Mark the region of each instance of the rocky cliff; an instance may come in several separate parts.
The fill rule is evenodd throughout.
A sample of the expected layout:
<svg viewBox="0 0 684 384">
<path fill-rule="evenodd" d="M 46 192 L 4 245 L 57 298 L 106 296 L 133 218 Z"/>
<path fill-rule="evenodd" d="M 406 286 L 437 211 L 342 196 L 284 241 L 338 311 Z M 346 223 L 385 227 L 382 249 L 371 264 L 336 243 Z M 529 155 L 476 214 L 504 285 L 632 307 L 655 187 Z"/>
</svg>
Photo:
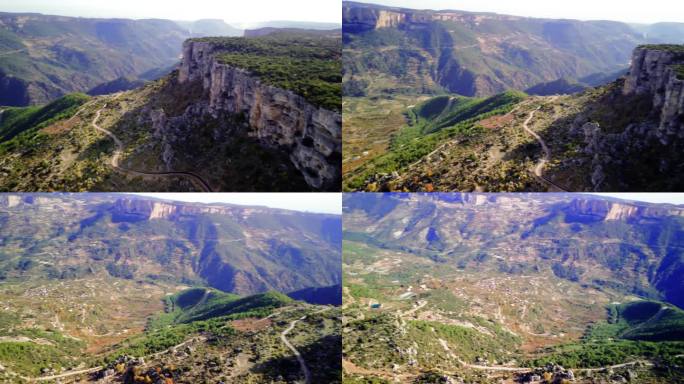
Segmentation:
<svg viewBox="0 0 684 384">
<path fill-rule="evenodd" d="M 151 200 L 131 199 L 118 199 L 115 203 L 113 209 L 115 213 L 130 215 L 136 215 L 149 220 L 171 218 L 177 215 L 223 214 L 227 214 L 236 213 L 237 208 L 233 208 L 224 206 L 216 206 L 192 204 L 184 204 Z"/>
<path fill-rule="evenodd" d="M 364 31 L 383 28 L 396 27 L 404 23 L 415 24 L 423 24 L 435 21 L 443 21 L 458 22 L 471 26 L 476 26 L 485 20 L 517 20 L 521 19 L 520 17 L 504 15 L 500 15 L 492 13 L 475 13 L 459 11 L 429 11 L 377 6 L 351 2 L 345 2 L 343 5 L 343 27 L 345 32 L 356 33 Z"/>
<path fill-rule="evenodd" d="M 179 67 L 178 84 L 190 87 L 194 84 L 200 84 L 206 95 L 206 99 L 186 110 L 188 115 L 208 114 L 215 118 L 220 118 L 227 115 L 244 117 L 248 123 L 250 136 L 257 138 L 265 146 L 285 151 L 294 165 L 304 176 L 307 182 L 311 187 L 322 190 L 338 190 L 341 176 L 341 113 L 314 106 L 303 97 L 290 91 L 271 86 L 264 83 L 243 69 L 220 63 L 215 57 L 219 50 L 212 42 L 188 40 L 183 47 L 183 59 Z M 164 125 L 165 116 L 153 116 L 157 131 L 164 141 L 165 134 Z"/>
<path fill-rule="evenodd" d="M 586 157 L 589 170 L 587 180 L 593 191 L 680 191 L 682 187 L 681 165 L 684 160 L 684 82 L 677 71 L 684 62 L 684 45 L 643 45 L 634 49 L 630 70 L 624 78 L 593 91 L 588 95 L 598 95 L 582 106 L 582 111 L 575 116 L 568 132 L 584 143 L 583 153 Z"/>
<path fill-rule="evenodd" d="M 575 199 L 567 206 L 566 211 L 576 215 L 594 216 L 598 219 L 605 221 L 652 219 L 674 216 L 684 217 L 684 209 L 673 206 L 646 204 L 623 202 L 618 202 L 601 199 Z"/>
<path fill-rule="evenodd" d="M 659 114 L 660 119 L 657 134 L 663 144 L 667 144 L 675 138 L 684 138 L 684 80 L 678 77 L 675 65 L 684 64 L 684 46 L 670 45 L 639 46 L 633 53 L 631 68 L 625 80 L 623 95 L 647 95 L 652 97 L 653 110 Z"/>
<path fill-rule="evenodd" d="M 26 259 L 30 259 L 38 265 L 43 261 L 55 266 L 50 276 L 59 276 L 74 265 L 88 265 L 81 272 L 82 276 L 100 273 L 118 278 L 159 278 L 180 282 L 202 282 L 217 288 L 242 294 L 261 292 L 272 289 L 287 292 L 313 287 L 325 287 L 340 283 L 341 247 L 341 215 L 317 214 L 264 207 L 223 204 L 208 204 L 152 199 L 139 196 L 124 196 L 99 192 L 99 194 L 0 194 L 0 252 L 17 245 Z M 0 271 L 14 272 L 12 265 L 0 259 Z M 34 276 L 44 276 L 46 271 L 36 268 L 29 272 Z M 46 244 L 28 251 L 22 244 L 39 244 Z"/>
</svg>

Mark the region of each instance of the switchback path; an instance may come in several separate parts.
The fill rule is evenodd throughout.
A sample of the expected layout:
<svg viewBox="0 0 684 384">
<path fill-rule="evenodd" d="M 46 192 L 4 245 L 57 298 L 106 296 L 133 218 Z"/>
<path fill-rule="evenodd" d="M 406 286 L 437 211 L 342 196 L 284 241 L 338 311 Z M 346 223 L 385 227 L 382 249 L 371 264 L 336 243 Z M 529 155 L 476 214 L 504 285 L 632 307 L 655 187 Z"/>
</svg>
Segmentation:
<svg viewBox="0 0 684 384">
<path fill-rule="evenodd" d="M 399 178 L 399 180 L 403 180 L 410 170 L 422 162 L 428 161 L 436 154 L 451 146 L 458 144 L 460 142 L 460 138 L 458 137 L 444 143 L 440 145 L 435 149 L 431 152 L 405 167 L 405 171 Z M 521 106 L 520 104 L 513 109 L 504 115 L 502 116 L 508 116 L 514 114 Z"/>
<path fill-rule="evenodd" d="M 281 334 L 280 337 L 283 342 L 294 354 L 300 365 L 302 372 L 304 375 L 304 384 L 311 384 L 311 374 L 309 369 L 305 361 L 298 350 L 288 341 L 286 337 L 289 332 L 292 331 L 297 323 L 306 319 L 308 317 L 305 315 L 300 318 L 295 320 L 290 323 L 289 327 L 284 330 Z M 331 308 L 325 308 L 321 310 L 314 313 L 320 313 L 328 310 Z"/>
<path fill-rule="evenodd" d="M 529 124 L 534 117 L 535 113 L 540 110 L 541 106 L 538 106 L 537 108 L 531 111 L 528 117 L 523 124 L 523 129 L 537 140 L 541 146 L 544 153 L 543 157 L 538 162 L 534 168 L 533 174 L 543 181 L 549 186 L 549 192 L 567 192 L 566 190 L 544 177 L 543 170 L 546 164 L 550 161 L 551 155 L 550 150 L 544 140 L 535 132 L 529 128 Z"/>
<path fill-rule="evenodd" d="M 178 172 L 174 171 L 168 172 L 145 172 L 128 169 L 120 166 L 120 161 L 124 146 L 120 139 L 110 131 L 100 127 L 97 123 L 101 115 L 101 111 L 106 107 L 106 103 L 102 108 L 97 111 L 91 125 L 97 130 L 109 136 L 114 142 L 117 148 L 114 152 L 110 162 L 111 167 L 120 172 L 135 176 L 150 177 L 179 177 L 177 176 L 189 178 L 195 186 L 199 187 L 204 192 L 212 192 L 212 190 L 208 183 L 198 175 L 190 172 Z"/>
</svg>

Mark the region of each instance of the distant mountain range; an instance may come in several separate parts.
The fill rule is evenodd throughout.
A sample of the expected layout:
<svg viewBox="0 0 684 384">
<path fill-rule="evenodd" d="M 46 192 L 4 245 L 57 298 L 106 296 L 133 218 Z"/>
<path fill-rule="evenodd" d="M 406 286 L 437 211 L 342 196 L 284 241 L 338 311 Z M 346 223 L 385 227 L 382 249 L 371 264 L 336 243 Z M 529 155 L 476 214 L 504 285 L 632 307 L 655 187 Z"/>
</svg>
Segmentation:
<svg viewBox="0 0 684 384">
<path fill-rule="evenodd" d="M 316 214 L 257 207 L 246 207 L 216 204 L 208 205 L 162 201 L 134 196 L 108 195 L 5 195 L 0 197 L 0 225 L 2 229 L 0 270 L 4 279 L 24 279 L 29 278 L 68 279 L 100 274 L 125 279 L 205 284 L 228 292 L 247 294 L 276 290 L 285 293 L 310 288 L 326 287 L 340 283 L 341 216 Z M 16 253 L 15 246 L 24 251 Z"/>
<path fill-rule="evenodd" d="M 126 90 L 131 88 L 114 88 L 106 84 L 125 78 L 136 80 L 153 80 L 167 74 L 180 60 L 183 40 L 193 37 L 218 36 L 242 36 L 245 30 L 230 25 L 221 20 L 207 19 L 192 21 L 176 21 L 156 19 L 129 20 L 125 19 L 101 19 L 44 15 L 36 13 L 0 13 L 0 106 L 19 106 L 44 104 L 68 93 L 88 91 L 97 87 L 117 90 Z M 326 29 L 340 29 L 339 24 L 280 21 L 260 23 L 251 27 Z"/>
<path fill-rule="evenodd" d="M 552 194 L 434 194 L 406 194 L 356 194 L 344 199 L 345 213 L 360 212 L 373 221 L 372 231 L 364 233 L 345 224 L 345 237 L 372 239 L 373 244 L 382 248 L 401 250 L 442 263 L 455 264 L 467 269 L 495 269 L 513 274 L 536 273 L 551 273 L 560 278 L 600 288 L 611 289 L 667 301 L 684 309 L 684 280 L 684 261 L 682 257 L 684 226 L 684 207 L 609 199 L 590 195 Z"/>
<path fill-rule="evenodd" d="M 345 36 L 345 53 L 344 76 L 347 95 L 408 93 L 419 94 L 447 91 L 467 96 L 489 96 L 510 89 L 524 90 L 537 85 L 565 78 L 569 80 L 587 77 L 607 77 L 604 82 L 611 81 L 618 77 L 616 73 L 627 68 L 632 51 L 637 45 L 647 43 L 684 43 L 684 24 L 662 23 L 651 25 L 631 25 L 619 22 L 540 19 L 487 13 L 450 10 L 433 11 L 408 9 L 345 1 L 343 5 L 343 28 Z"/>
<path fill-rule="evenodd" d="M 623 383 L 672 383 L 684 380 L 684 290 L 683 279 L 684 206 L 629 201 L 585 194 L 371 193 L 354 193 L 343 197 L 344 232 L 343 255 L 343 367 L 350 382 L 443 383 Z"/>
</svg>

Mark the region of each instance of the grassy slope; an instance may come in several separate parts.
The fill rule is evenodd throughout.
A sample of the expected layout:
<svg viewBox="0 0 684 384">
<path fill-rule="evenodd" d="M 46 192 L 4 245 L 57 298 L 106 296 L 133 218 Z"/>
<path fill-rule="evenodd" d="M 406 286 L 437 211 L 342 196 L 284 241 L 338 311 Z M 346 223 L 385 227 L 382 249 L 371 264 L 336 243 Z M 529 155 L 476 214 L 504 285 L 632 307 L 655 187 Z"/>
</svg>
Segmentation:
<svg viewBox="0 0 684 384">
<path fill-rule="evenodd" d="M 419 105 L 415 109 L 407 112 L 410 124 L 402 129 L 393 140 L 390 151 L 384 155 L 380 156 L 358 170 L 355 175 L 346 179 L 343 188 L 347 190 L 355 190 L 363 187 L 367 178 L 377 173 L 389 173 L 400 170 L 428 154 L 445 141 L 461 136 L 470 136 L 477 135 L 479 131 L 478 121 L 491 116 L 504 114 L 512 110 L 513 106 L 525 98 L 525 94 L 515 91 L 510 91 L 487 98 L 469 98 L 458 96 L 452 99 L 447 96 L 439 96 L 428 100 Z"/>
<path fill-rule="evenodd" d="M 542 366 L 549 362 L 555 362 L 564 366 L 577 367 L 597 367 L 622 363 L 643 358 L 671 363 L 682 359 L 675 356 L 684 354 L 684 311 L 672 306 L 654 301 L 643 300 L 617 305 L 608 305 L 608 321 L 590 326 L 580 343 L 562 345 L 547 349 L 542 357 L 527 362 L 534 366 Z"/>
<path fill-rule="evenodd" d="M 204 320 L 215 317 L 228 316 L 235 318 L 249 317 L 253 316 L 260 317 L 267 316 L 274 309 L 290 303 L 294 301 L 282 293 L 270 292 L 244 297 L 208 288 L 192 288 L 166 298 L 167 312 L 151 322 L 152 327 L 171 324 L 188 323 L 200 320 Z"/>
<path fill-rule="evenodd" d="M 166 298 L 167 312 L 151 319 L 148 325 L 149 330 L 145 333 L 128 340 L 113 348 L 113 352 L 107 357 L 106 361 L 112 361 L 118 356 L 125 354 L 141 356 L 160 351 L 181 343 L 191 335 L 201 332 L 206 332 L 219 336 L 227 336 L 235 332 L 227 323 L 232 320 L 250 317 L 264 317 L 269 315 L 273 309 L 284 306 L 294 301 L 281 293 L 271 292 L 241 298 L 239 296 L 212 289 L 200 288 L 191 288 Z"/>
<path fill-rule="evenodd" d="M 29 140 L 36 135 L 37 131 L 55 122 L 73 115 L 77 111 L 78 107 L 85 103 L 89 98 L 86 94 L 75 93 L 60 98 L 42 107 L 19 107 L 7 108 L 2 114 L 0 118 L 0 142 L 2 145 L 0 152 L 3 152 L 10 148 L 16 147 L 24 140 Z M 12 141 L 16 136 L 18 140 Z M 22 137 L 17 136 L 24 133 Z"/>
</svg>

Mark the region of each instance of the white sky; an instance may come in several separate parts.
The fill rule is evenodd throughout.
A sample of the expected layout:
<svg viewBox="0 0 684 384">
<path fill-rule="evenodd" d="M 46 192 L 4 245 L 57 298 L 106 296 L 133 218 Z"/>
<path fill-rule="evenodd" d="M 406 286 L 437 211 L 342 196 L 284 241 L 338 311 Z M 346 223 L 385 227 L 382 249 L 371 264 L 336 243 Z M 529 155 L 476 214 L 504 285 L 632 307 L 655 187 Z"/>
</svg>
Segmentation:
<svg viewBox="0 0 684 384">
<path fill-rule="evenodd" d="M 627 200 L 632 200 L 648 202 L 655 203 L 667 203 L 679 205 L 684 203 L 684 193 L 592 193 L 592 195 L 596 195 L 607 196 Z"/>
<path fill-rule="evenodd" d="M 589 20 L 612 20 L 642 23 L 650 23 L 667 21 L 684 22 L 684 0 L 651 0 L 647 1 L 639 0 L 538 0 L 366 0 L 365 2 L 410 8 L 423 9 L 448 9 L 487 12 L 533 17 L 558 18 Z"/>
<path fill-rule="evenodd" d="M 326 22 L 341 23 L 341 0 L 149 0 L 0 0 L 0 11 L 9 12 L 33 12 L 56 15 L 107 18 L 156 18 L 176 20 L 193 20 L 209 18 L 222 19 L 229 23 L 237 24 L 276 20 Z"/>
<path fill-rule="evenodd" d="M 136 195 L 141 195 L 170 200 L 205 203 L 225 203 L 243 205 L 256 205 L 300 211 L 323 213 L 341 214 L 342 210 L 342 197 L 341 193 L 136 193 Z"/>
</svg>

